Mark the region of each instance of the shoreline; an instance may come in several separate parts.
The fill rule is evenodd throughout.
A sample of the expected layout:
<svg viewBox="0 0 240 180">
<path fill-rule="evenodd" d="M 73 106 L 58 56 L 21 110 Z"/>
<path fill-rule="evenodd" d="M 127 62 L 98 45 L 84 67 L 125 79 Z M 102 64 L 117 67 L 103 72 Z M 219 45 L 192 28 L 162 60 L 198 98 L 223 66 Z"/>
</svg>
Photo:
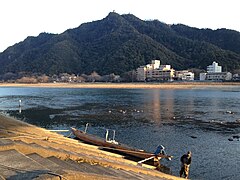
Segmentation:
<svg viewBox="0 0 240 180">
<path fill-rule="evenodd" d="M 135 163 L 137 162 L 126 159 L 121 155 L 105 151 L 100 150 L 97 146 L 85 144 L 77 140 L 68 138 L 54 132 L 50 132 L 49 130 L 21 121 L 13 117 L 0 113 L 0 134 L 3 141 L 8 141 L 4 144 L 1 144 L 0 149 L 0 155 L 2 155 L 5 151 L 10 150 L 14 150 L 20 152 L 22 156 L 26 156 L 30 154 L 37 154 L 43 158 L 54 157 L 64 161 L 70 159 L 79 163 L 83 162 L 89 164 L 93 170 L 95 165 L 101 166 L 103 167 L 116 170 L 121 169 L 130 173 L 140 173 L 147 176 L 151 179 L 151 177 L 157 177 L 160 179 L 170 179 L 174 180 L 183 179 L 176 176 L 168 174 L 158 171 L 154 170 L 155 167 L 143 164 L 142 168 Z M 113 176 L 104 176 L 104 174 L 95 174 L 91 173 L 91 169 L 86 169 L 85 173 L 77 171 L 72 171 L 67 170 L 62 176 L 68 179 L 113 179 Z M 5 160 L 1 161 L 2 164 L 6 163 L 10 168 L 11 166 L 7 162 L 11 160 L 11 157 L 6 157 Z M 25 160 L 20 159 L 17 164 L 24 164 Z M 24 169 L 30 170 L 32 166 L 30 167 L 25 164 Z M 121 179 L 124 177 L 118 177 Z M 0 175 L 2 172 L 1 168 Z M 25 177 L 28 175 L 26 173 Z M 27 159 L 29 160 L 29 156 Z"/>
<path fill-rule="evenodd" d="M 240 88 L 240 82 L 169 82 L 165 83 L 39 83 L 33 84 L 13 83 L 0 83 L 0 87 L 24 87 L 45 88 L 85 88 L 114 89 L 193 89 L 202 88 L 215 87 L 217 88 L 231 86 L 239 86 Z"/>
</svg>

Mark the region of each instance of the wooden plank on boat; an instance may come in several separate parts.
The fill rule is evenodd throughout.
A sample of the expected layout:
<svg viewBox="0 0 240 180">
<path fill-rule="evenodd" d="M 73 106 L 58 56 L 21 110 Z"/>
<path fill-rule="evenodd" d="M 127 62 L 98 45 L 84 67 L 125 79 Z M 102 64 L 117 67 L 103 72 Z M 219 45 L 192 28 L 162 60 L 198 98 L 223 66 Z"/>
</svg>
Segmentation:
<svg viewBox="0 0 240 180">
<path fill-rule="evenodd" d="M 100 147 L 100 149 L 107 150 L 111 150 L 116 152 L 123 153 L 127 155 L 142 159 L 146 159 L 152 157 L 156 157 L 162 159 L 160 158 L 164 158 L 168 159 L 173 157 L 171 156 L 161 154 L 155 155 L 154 153 L 150 153 L 145 151 L 139 150 L 135 149 L 137 150 L 124 149 L 120 149 L 107 147 Z"/>
</svg>

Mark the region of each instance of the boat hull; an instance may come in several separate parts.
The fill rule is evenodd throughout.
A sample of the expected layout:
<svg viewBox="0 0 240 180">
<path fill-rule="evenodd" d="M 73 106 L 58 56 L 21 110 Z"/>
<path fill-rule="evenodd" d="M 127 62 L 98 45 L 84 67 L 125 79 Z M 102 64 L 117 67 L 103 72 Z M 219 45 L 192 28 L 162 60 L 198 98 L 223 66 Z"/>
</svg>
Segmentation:
<svg viewBox="0 0 240 180">
<path fill-rule="evenodd" d="M 97 146 L 100 146 L 100 149 L 105 150 L 112 151 L 118 153 L 124 154 L 125 155 L 130 156 L 141 159 L 145 159 L 147 158 L 154 157 L 159 159 L 164 158 L 170 159 L 172 156 L 163 155 L 161 154 L 155 155 L 152 153 L 147 152 L 142 150 L 132 148 L 125 145 L 120 144 L 116 144 L 105 141 L 105 139 L 101 138 L 98 137 L 90 134 L 86 134 L 86 133 L 80 130 L 73 128 L 72 127 L 72 131 L 75 136 L 80 140 Z"/>
</svg>

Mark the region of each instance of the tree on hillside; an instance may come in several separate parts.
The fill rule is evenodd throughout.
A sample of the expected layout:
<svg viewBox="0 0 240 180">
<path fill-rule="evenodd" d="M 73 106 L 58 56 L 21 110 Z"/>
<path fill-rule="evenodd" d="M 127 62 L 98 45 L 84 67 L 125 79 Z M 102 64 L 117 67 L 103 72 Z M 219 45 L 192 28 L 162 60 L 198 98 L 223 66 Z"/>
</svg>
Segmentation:
<svg viewBox="0 0 240 180">
<path fill-rule="evenodd" d="M 94 71 L 94 72 L 91 73 L 88 77 L 90 82 L 94 82 L 101 81 L 101 77 L 98 73 Z"/>
<path fill-rule="evenodd" d="M 1 78 L 3 81 L 14 80 L 17 78 L 17 74 L 10 72 L 6 73 L 5 74 L 1 76 Z"/>
<path fill-rule="evenodd" d="M 37 81 L 40 83 L 45 83 L 49 82 L 49 77 L 46 75 L 42 75 L 37 77 Z"/>
<path fill-rule="evenodd" d="M 37 81 L 38 83 L 37 78 L 33 77 L 22 77 L 21 79 L 17 79 L 16 82 L 21 83 L 37 83 Z"/>
<path fill-rule="evenodd" d="M 133 71 L 129 71 L 123 74 L 122 79 L 122 81 L 129 82 L 133 82 L 137 81 L 137 77 L 136 72 L 135 70 L 131 70 Z"/>
</svg>

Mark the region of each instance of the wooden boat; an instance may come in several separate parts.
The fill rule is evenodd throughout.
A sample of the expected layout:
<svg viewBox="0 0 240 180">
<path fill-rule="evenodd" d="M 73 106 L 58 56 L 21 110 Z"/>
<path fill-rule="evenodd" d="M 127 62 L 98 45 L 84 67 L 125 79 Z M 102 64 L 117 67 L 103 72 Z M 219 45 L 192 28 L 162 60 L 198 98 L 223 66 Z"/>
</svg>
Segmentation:
<svg viewBox="0 0 240 180">
<path fill-rule="evenodd" d="M 95 135 L 87 134 L 85 130 L 85 132 L 74 128 L 71 128 L 72 132 L 76 137 L 82 141 L 83 141 L 90 144 L 96 145 L 102 147 L 106 147 L 120 149 L 131 149 L 131 148 L 125 145 L 122 145 L 113 139 L 114 140 L 105 140 L 108 138 L 104 139 L 96 136 Z"/>
<path fill-rule="evenodd" d="M 159 160 L 162 158 L 170 159 L 173 157 L 171 156 L 160 154 L 156 155 L 153 153 L 147 152 L 143 150 L 133 148 L 123 144 L 121 144 L 117 142 L 113 139 L 114 140 L 107 140 L 107 138 L 105 139 L 89 134 L 86 133 L 86 131 L 82 131 L 74 128 L 70 128 L 72 129 L 72 133 L 80 140 L 84 142 L 92 144 L 97 146 L 101 146 L 99 148 L 101 149 L 110 151 L 133 157 L 141 159 L 151 159 L 156 158 Z"/>
</svg>

